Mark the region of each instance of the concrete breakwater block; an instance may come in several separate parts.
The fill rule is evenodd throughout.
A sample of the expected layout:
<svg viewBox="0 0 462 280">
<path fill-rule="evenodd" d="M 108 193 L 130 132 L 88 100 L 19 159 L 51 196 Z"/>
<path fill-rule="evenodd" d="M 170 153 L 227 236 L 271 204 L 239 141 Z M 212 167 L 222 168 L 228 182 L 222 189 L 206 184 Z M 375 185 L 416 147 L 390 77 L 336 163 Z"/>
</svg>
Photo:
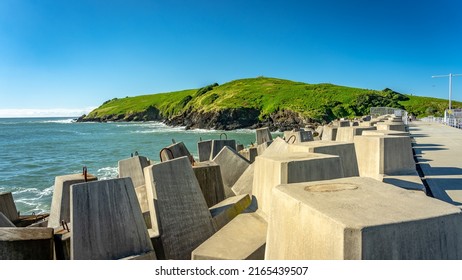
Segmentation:
<svg viewBox="0 0 462 280">
<path fill-rule="evenodd" d="M 270 131 L 268 127 L 263 127 L 265 128 L 260 128 L 256 129 L 256 141 L 257 145 L 263 144 L 263 143 L 267 142 L 271 142 L 273 139 Z"/>
<path fill-rule="evenodd" d="M 48 221 L 48 227 L 56 228 L 60 226 L 62 220 L 70 223 L 70 186 L 74 184 L 79 183 L 85 182 L 85 178 L 84 174 L 71 174 L 67 175 L 57 176 L 55 178 L 54 188 L 50 211 L 50 215 Z M 87 174 L 87 181 L 96 181 L 97 177 L 91 174 Z"/>
<path fill-rule="evenodd" d="M 288 141 L 289 144 L 293 144 L 305 142 L 310 141 L 314 141 L 313 135 L 311 131 L 306 131 L 302 129 L 298 130 L 286 131 L 284 133 L 284 137 L 286 141 Z"/>
<path fill-rule="evenodd" d="M 398 259 L 462 259 L 462 237 L 460 230 L 462 223 L 462 215 L 459 208 L 429 197 L 397 188 L 370 178 L 352 177 L 326 181 L 283 185 L 276 187 L 273 193 L 273 206 L 268 226 L 268 233 L 265 259 L 312 259 L 323 260 L 346 259 L 373 259 L 377 260 Z"/>
<path fill-rule="evenodd" d="M 4 228 L 0 228 L 0 260 L 53 260 L 53 228 L 16 228 L 6 227 Z"/>
<path fill-rule="evenodd" d="M 255 160 L 255 158 L 258 154 L 258 148 L 256 147 L 251 147 L 244 149 L 240 151 L 239 150 L 239 155 L 240 154 L 245 158 L 251 163 L 253 163 Z"/>
<path fill-rule="evenodd" d="M 310 153 L 288 153 L 284 154 L 270 154 L 257 157 L 255 163 L 254 180 L 252 193 L 257 199 L 259 209 L 265 217 L 270 213 L 271 205 L 271 194 L 274 187 L 281 184 L 311 181 L 316 181 L 340 178 L 344 177 L 344 171 L 339 157 L 330 155 Z"/>
<path fill-rule="evenodd" d="M 157 223 L 164 254 L 166 259 L 190 259 L 192 251 L 203 242 L 215 233 L 215 227 L 210 213 L 196 177 L 187 157 L 180 158 L 152 165 L 146 168 L 145 172 L 150 209 L 153 226 Z"/>
<path fill-rule="evenodd" d="M 118 173 L 120 178 L 131 177 L 134 187 L 136 188 L 145 184 L 144 174 L 143 169 L 151 164 L 146 157 L 142 156 L 137 156 L 126 159 L 118 161 Z"/>
<path fill-rule="evenodd" d="M 363 130 L 362 135 L 385 135 L 402 136 L 410 136 L 409 132 L 393 130 L 370 130 L 368 131 L 364 131 Z"/>
<path fill-rule="evenodd" d="M 208 162 L 201 165 L 192 167 L 195 175 L 198 181 L 199 185 L 208 207 L 210 207 L 224 200 L 225 198 L 225 194 L 221 172 L 220 166 L 213 162 Z"/>
<path fill-rule="evenodd" d="M 363 121 L 359 123 L 359 126 L 362 127 L 372 127 L 379 121 L 374 121 L 370 120 L 372 121 Z"/>
<path fill-rule="evenodd" d="M 321 137 L 321 140 L 326 141 L 335 141 L 336 139 L 338 127 L 326 125 L 324 126 L 323 127 L 323 133 Z"/>
<path fill-rule="evenodd" d="M 337 131 L 337 133 L 335 141 L 348 142 L 353 142 L 355 136 L 362 135 L 362 132 L 368 130 L 375 130 L 378 128 L 374 127 L 339 127 Z"/>
<path fill-rule="evenodd" d="M 161 161 L 167 161 L 172 159 L 181 157 L 186 156 L 189 158 L 190 162 L 193 162 L 193 157 L 190 153 L 186 146 L 183 142 L 178 142 L 173 144 L 172 144 L 164 148 L 160 151 L 160 157 Z"/>
<path fill-rule="evenodd" d="M 211 214 L 216 225 L 218 231 L 220 229 L 245 210 L 250 206 L 252 202 L 252 197 L 248 194 L 240 195 L 228 198 L 213 206 L 209 208 Z M 249 211 L 256 212 L 256 208 Z"/>
<path fill-rule="evenodd" d="M 289 150 L 289 145 L 286 141 L 279 137 L 278 137 L 272 141 L 271 145 L 267 145 L 269 146 L 265 148 L 263 152 L 261 152 L 259 151 L 258 155 L 261 156 L 259 155 L 279 154 L 283 154 L 288 152 Z"/>
<path fill-rule="evenodd" d="M 0 214 L 0 227 L 15 227 L 15 226 L 1 211 Z"/>
<path fill-rule="evenodd" d="M 245 214 L 240 214 L 216 233 L 195 249 L 192 253 L 192 260 L 263 260 L 265 253 L 266 236 L 267 230 L 267 222 L 256 213 L 249 213 Z"/>
<path fill-rule="evenodd" d="M 377 123 L 376 126 L 378 130 L 389 130 L 400 131 L 405 132 L 406 130 L 406 125 L 405 125 L 402 123 Z"/>
<path fill-rule="evenodd" d="M 224 147 L 217 155 L 212 161 L 220 166 L 221 174 L 223 180 L 223 184 L 225 189 L 225 197 L 229 197 L 234 195 L 231 189 L 244 172 L 249 166 L 250 162 L 234 150 L 233 150 L 228 147 Z"/>
<path fill-rule="evenodd" d="M 1 212 L 12 222 L 13 222 L 19 219 L 19 215 L 16 206 L 11 192 L 7 192 L 3 193 L 0 193 L 0 212 Z"/>
<path fill-rule="evenodd" d="M 224 147 L 227 147 L 235 151 L 237 151 L 236 146 L 236 141 L 234 140 L 212 140 L 212 144 L 210 157 L 209 160 L 212 161 Z"/>
<path fill-rule="evenodd" d="M 253 181 L 254 177 L 254 168 L 255 164 L 253 162 L 252 164 L 248 166 L 246 170 L 244 172 L 235 183 L 232 188 L 232 192 L 233 191 L 235 195 L 252 194 Z"/>
<path fill-rule="evenodd" d="M 410 137 L 404 136 L 393 136 L 371 135 L 365 136 L 356 136 L 354 140 L 357 159 L 358 161 L 359 173 L 361 177 L 365 176 L 375 178 L 381 174 L 394 175 L 415 174 L 416 170 L 412 152 L 411 140 Z"/>
<path fill-rule="evenodd" d="M 333 155 L 339 156 L 342 163 L 343 168 L 345 177 L 359 176 L 359 173 L 356 155 L 354 143 L 350 143 L 334 141 L 314 141 L 310 142 L 306 142 L 292 145 L 289 145 L 289 152 L 304 152 L 324 154 Z"/>
<path fill-rule="evenodd" d="M 115 179 L 82 183 L 72 185 L 70 190 L 71 206 L 71 259 L 92 260 L 96 259 L 103 260 L 119 259 L 134 255 L 144 254 L 154 250 L 145 224 L 132 182 L 130 178 Z"/>
<path fill-rule="evenodd" d="M 209 161 L 210 159 L 211 152 L 212 146 L 212 140 L 206 140 L 202 141 L 199 141 L 197 144 L 198 153 L 200 162 Z"/>
</svg>

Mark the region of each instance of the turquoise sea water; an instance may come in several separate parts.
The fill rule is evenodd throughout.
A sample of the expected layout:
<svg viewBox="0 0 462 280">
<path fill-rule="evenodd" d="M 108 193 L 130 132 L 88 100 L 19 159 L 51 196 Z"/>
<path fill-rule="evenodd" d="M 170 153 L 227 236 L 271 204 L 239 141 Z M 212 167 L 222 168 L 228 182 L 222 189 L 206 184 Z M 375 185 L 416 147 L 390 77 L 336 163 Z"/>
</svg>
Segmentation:
<svg viewBox="0 0 462 280">
<path fill-rule="evenodd" d="M 162 148 L 171 144 L 173 139 L 184 142 L 192 154 L 197 158 L 197 142 L 201 139 L 218 139 L 223 131 L 199 130 L 186 130 L 182 127 L 170 127 L 158 122 L 132 123 L 77 123 L 69 118 L 0 118 L 0 192 L 12 191 L 19 212 L 26 214 L 48 212 L 50 208 L 55 176 L 82 172 L 82 167 L 87 166 L 88 172 L 95 175 L 100 179 L 117 178 L 117 165 L 119 160 L 130 157 L 136 151 L 152 160 L 159 161 L 159 152 Z M 248 145 L 255 140 L 255 130 L 237 130 L 232 132 L 226 131 L 228 139 L 234 139 L 240 143 Z"/>
</svg>

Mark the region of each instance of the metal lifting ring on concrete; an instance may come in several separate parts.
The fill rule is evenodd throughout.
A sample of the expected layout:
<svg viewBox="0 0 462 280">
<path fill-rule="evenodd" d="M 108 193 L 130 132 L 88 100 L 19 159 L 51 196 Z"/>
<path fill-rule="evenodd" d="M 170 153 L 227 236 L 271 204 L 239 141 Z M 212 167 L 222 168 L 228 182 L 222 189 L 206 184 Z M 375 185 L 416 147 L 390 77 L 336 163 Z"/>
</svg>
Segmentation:
<svg viewBox="0 0 462 280">
<path fill-rule="evenodd" d="M 227 140 L 227 134 L 225 133 L 221 133 L 220 136 L 220 140 L 222 140 L 222 135 L 226 136 L 225 137 L 225 140 Z"/>
<path fill-rule="evenodd" d="M 135 151 L 135 156 L 139 156 L 139 155 L 138 151 Z"/>
<path fill-rule="evenodd" d="M 162 157 L 162 152 L 165 150 L 169 151 L 171 156 L 170 160 L 171 159 L 174 159 L 174 156 L 172 151 L 168 148 L 163 148 L 159 153 L 160 161 L 163 162 Z"/>
<path fill-rule="evenodd" d="M 83 166 L 83 170 L 82 174 L 84 177 L 84 181 L 87 182 L 87 167 L 85 166 Z"/>
<path fill-rule="evenodd" d="M 293 138 L 294 138 L 293 142 L 290 144 L 294 144 L 296 140 L 296 135 L 291 135 L 286 142 L 287 143 L 289 143 L 290 139 Z"/>
<path fill-rule="evenodd" d="M 70 230 L 68 226 L 66 221 L 62 220 L 61 223 L 61 224 L 63 228 L 63 230 L 68 230 L 66 231 L 70 232 Z"/>
</svg>

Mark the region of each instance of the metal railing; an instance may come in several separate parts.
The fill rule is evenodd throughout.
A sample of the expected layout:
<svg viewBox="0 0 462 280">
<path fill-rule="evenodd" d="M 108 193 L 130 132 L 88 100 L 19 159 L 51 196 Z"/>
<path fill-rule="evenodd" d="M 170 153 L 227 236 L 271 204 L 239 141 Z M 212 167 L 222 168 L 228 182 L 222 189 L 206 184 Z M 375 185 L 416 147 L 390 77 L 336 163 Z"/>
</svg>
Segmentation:
<svg viewBox="0 0 462 280">
<path fill-rule="evenodd" d="M 422 118 L 421 121 L 433 123 L 438 123 L 446 125 L 460 129 L 462 129 L 462 118 L 448 117 L 447 118 L 439 117 L 427 116 L 429 117 Z"/>
</svg>

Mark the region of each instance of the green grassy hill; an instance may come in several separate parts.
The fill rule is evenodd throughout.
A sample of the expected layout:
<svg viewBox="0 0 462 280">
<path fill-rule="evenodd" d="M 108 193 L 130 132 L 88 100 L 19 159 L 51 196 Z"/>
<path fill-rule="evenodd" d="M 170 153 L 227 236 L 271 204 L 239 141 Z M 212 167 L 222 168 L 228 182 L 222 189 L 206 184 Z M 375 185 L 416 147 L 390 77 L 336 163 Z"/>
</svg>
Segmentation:
<svg viewBox="0 0 462 280">
<path fill-rule="evenodd" d="M 189 120 L 206 116 L 220 122 L 221 119 L 238 118 L 243 114 L 251 114 L 253 119 L 246 119 L 246 125 L 235 124 L 233 128 L 244 127 L 253 122 L 267 123 L 272 122 L 277 118 L 286 118 L 303 119 L 307 122 L 327 122 L 337 118 L 347 117 L 351 118 L 368 114 L 370 107 L 388 107 L 403 108 L 417 116 L 432 115 L 441 115 L 447 105 L 447 101 L 441 99 L 413 96 L 401 94 L 389 89 L 385 89 L 381 91 L 347 87 L 330 84 L 310 84 L 273 78 L 260 77 L 255 78 L 235 80 L 221 85 L 215 84 L 203 88 L 123 98 L 115 98 L 106 102 L 83 119 L 101 121 L 166 120 L 173 124 L 181 124 L 195 127 L 214 126 L 209 124 L 197 125 Z M 462 103 L 454 102 L 453 107 L 462 107 Z"/>
</svg>

